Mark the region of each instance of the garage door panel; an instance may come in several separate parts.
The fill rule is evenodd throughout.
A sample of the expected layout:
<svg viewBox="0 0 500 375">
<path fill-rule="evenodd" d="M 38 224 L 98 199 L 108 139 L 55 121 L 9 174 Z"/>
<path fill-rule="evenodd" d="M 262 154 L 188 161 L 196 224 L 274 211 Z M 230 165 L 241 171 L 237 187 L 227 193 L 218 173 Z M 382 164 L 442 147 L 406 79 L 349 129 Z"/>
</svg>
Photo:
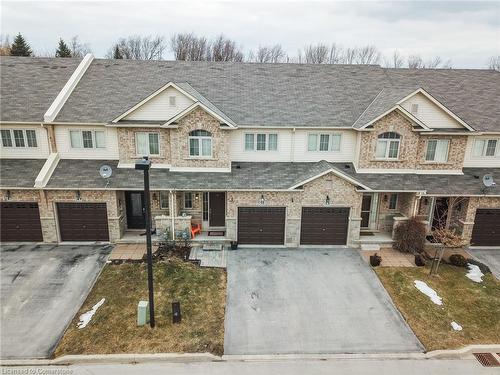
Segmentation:
<svg viewBox="0 0 500 375">
<path fill-rule="evenodd" d="M 238 242 L 242 244 L 280 245 L 284 244 L 285 211 L 285 207 L 238 207 Z"/>
<path fill-rule="evenodd" d="M 62 241 L 109 241 L 109 235 L 107 213 L 106 203 L 57 203 L 58 216 L 60 233 Z"/>
<path fill-rule="evenodd" d="M 471 244 L 477 246 L 500 246 L 500 209 L 477 209 L 475 219 L 472 235 Z"/>
<path fill-rule="evenodd" d="M 39 242 L 43 241 L 38 203 L 34 202 L 1 202 L 1 213 L 0 222 L 1 226 L 0 233 L 0 241 L 7 242 Z"/>
<path fill-rule="evenodd" d="M 349 220 L 348 221 L 350 208 L 344 208 L 308 207 L 303 207 L 302 211 L 301 228 L 301 244 L 306 245 L 345 245 L 347 241 L 347 235 Z"/>
</svg>

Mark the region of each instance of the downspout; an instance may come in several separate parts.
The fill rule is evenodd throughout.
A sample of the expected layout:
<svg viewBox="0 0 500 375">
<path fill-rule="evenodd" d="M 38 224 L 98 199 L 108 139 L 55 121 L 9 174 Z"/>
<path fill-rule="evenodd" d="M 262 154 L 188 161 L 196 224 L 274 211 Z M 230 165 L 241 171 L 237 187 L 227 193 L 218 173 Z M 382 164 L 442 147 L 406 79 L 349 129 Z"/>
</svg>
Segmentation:
<svg viewBox="0 0 500 375">
<path fill-rule="evenodd" d="M 175 191 L 170 191 L 171 201 L 171 205 L 172 209 L 171 216 L 172 240 L 175 240 L 175 218 L 174 218 L 176 210 L 175 203 L 176 200 L 174 199 L 175 193 Z"/>
<path fill-rule="evenodd" d="M 292 130 L 291 148 L 291 153 L 290 158 L 291 162 L 294 162 L 295 148 L 295 134 L 296 130 L 295 126 Z"/>
</svg>

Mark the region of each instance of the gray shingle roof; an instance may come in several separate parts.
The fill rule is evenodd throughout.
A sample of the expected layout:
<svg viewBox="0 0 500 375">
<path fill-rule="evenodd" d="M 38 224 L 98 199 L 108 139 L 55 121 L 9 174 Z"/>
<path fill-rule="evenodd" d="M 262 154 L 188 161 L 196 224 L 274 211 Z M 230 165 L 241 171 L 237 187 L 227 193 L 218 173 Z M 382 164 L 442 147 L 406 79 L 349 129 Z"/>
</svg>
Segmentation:
<svg viewBox="0 0 500 375">
<path fill-rule="evenodd" d="M 39 173 L 45 162 L 45 159 L 0 159 L 0 187 L 5 188 L 12 188 L 16 187 L 21 188 L 34 188 L 35 180 Z"/>
<path fill-rule="evenodd" d="M 1 80 L 0 91 L 0 120 L 5 121 L 36 122 L 43 122 L 43 116 L 80 62 L 80 59 L 64 58 L 38 58 L 22 57 L 0 56 L 0 76 Z"/>
</svg>

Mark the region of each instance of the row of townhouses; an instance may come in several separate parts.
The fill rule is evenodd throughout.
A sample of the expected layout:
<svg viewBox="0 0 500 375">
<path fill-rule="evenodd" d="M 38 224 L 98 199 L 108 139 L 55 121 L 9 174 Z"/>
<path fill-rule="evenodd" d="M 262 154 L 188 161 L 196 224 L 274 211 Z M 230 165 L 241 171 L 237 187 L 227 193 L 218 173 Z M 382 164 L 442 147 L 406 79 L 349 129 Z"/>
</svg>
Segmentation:
<svg viewBox="0 0 500 375">
<path fill-rule="evenodd" d="M 414 215 L 426 222 L 430 231 L 445 214 L 448 223 L 474 246 L 500 246 L 500 190 L 493 182 L 500 179 L 500 72 L 481 70 L 429 70 L 389 69 L 368 65 L 327 65 L 108 60 L 87 55 L 84 59 L 1 57 L 1 240 L 46 242 L 91 241 L 116 242 L 145 231 L 143 175 L 134 169 L 134 162 L 147 154 L 152 162 L 151 197 L 153 224 L 158 233 L 174 234 L 200 224 L 204 235 L 216 235 L 247 245 L 299 246 L 336 245 L 358 246 L 371 238 L 390 240 L 394 226 Z M 103 164 L 111 167 L 112 175 L 105 179 L 98 173 Z"/>
</svg>

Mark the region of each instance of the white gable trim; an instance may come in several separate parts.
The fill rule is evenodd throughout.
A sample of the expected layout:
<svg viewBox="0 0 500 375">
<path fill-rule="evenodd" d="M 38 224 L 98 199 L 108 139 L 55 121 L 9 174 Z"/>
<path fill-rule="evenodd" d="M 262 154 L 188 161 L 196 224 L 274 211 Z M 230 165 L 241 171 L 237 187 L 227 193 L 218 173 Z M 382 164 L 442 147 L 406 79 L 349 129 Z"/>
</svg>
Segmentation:
<svg viewBox="0 0 500 375">
<path fill-rule="evenodd" d="M 82 60 L 69 79 L 61 90 L 48 109 L 44 115 L 44 122 L 49 123 L 53 122 L 57 116 L 71 94 L 79 82 L 94 59 L 93 55 L 89 53 Z"/>
<path fill-rule="evenodd" d="M 427 131 L 431 131 L 432 130 L 421 121 L 403 108 L 401 105 L 397 104 L 397 105 L 391 108 L 385 112 L 364 125 L 358 129 L 356 130 L 361 130 L 365 129 L 388 114 L 396 110 L 397 110 L 411 121 L 415 123 Z"/>
<path fill-rule="evenodd" d="M 372 189 L 349 176 L 333 168 L 331 168 L 319 174 L 300 182 L 300 183 L 296 184 L 288 189 L 289 190 L 293 190 L 299 187 L 325 175 L 331 173 L 351 183 L 351 184 L 360 186 L 365 189 L 369 191 Z"/>
<path fill-rule="evenodd" d="M 404 98 L 397 102 L 398 105 L 402 104 L 402 103 L 415 95 L 419 93 L 423 95 L 442 110 L 459 123 L 466 128 L 471 131 L 475 131 L 475 129 L 474 129 L 459 117 L 456 115 L 450 110 L 442 104 L 430 94 L 423 89 L 424 88 L 419 88 L 412 93 L 408 95 Z"/>
<path fill-rule="evenodd" d="M 237 128 L 233 125 L 229 123 L 223 118 L 211 110 L 203 104 L 201 102 L 197 101 L 187 108 L 175 116 L 170 119 L 164 124 L 162 126 L 166 127 L 175 122 L 181 119 L 187 115 L 195 109 L 199 107 L 221 122 L 222 123 L 227 124 L 229 129 L 230 128 L 234 129 Z"/>
</svg>

